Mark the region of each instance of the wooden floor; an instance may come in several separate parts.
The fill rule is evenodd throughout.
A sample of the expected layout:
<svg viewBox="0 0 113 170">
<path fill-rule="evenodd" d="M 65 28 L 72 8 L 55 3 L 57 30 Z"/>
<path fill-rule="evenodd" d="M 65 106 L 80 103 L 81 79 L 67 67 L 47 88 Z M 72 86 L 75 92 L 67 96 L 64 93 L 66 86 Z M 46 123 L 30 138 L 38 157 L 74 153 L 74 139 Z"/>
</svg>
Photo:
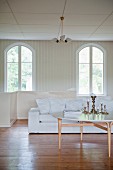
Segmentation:
<svg viewBox="0 0 113 170">
<path fill-rule="evenodd" d="M 62 148 L 60 152 L 58 149 L 58 134 L 34 134 L 30 135 L 28 134 L 27 121 L 25 120 L 19 120 L 10 128 L 0 128 L 0 170 L 113 170 L 113 134 L 112 137 L 112 149 L 111 158 L 108 158 L 107 138 L 107 134 L 83 134 L 83 143 L 80 143 L 80 134 L 62 134 Z"/>
</svg>

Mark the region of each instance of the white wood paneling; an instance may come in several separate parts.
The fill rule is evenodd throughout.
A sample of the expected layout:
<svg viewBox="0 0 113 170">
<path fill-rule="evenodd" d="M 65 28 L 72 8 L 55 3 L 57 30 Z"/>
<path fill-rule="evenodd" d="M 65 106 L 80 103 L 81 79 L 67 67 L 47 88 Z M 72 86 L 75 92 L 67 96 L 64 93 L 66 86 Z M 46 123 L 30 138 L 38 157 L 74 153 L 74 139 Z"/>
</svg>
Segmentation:
<svg viewBox="0 0 113 170">
<path fill-rule="evenodd" d="M 63 14 L 64 18 L 64 34 L 68 37 L 75 41 L 83 41 L 83 40 L 87 41 L 91 40 L 102 41 L 113 41 L 112 27 L 113 25 L 113 0 L 0 0 L 0 39 L 25 40 L 50 40 L 56 37 L 57 39 L 61 25 L 60 18 Z M 98 32 L 98 28 L 104 30 L 104 32 L 100 30 Z M 110 26 L 109 27 L 104 26 Z"/>
<path fill-rule="evenodd" d="M 39 91 L 62 91 L 66 90 L 70 88 L 76 88 L 76 50 L 82 45 L 90 42 L 78 41 L 74 41 L 70 43 L 64 44 L 66 43 L 60 43 L 58 44 L 51 41 L 22 41 L 23 42 L 30 45 L 35 51 L 36 57 L 36 90 Z M 106 50 L 107 54 L 107 94 L 112 96 L 113 98 L 113 89 L 112 91 L 113 83 L 113 42 L 94 42 L 100 45 Z M 15 42 L 21 42 L 21 41 L 3 40 L 1 41 L 0 42 L 0 91 L 3 91 L 4 87 L 4 50 L 11 44 Z"/>
<path fill-rule="evenodd" d="M 14 1 L 16 0 L 10 0 L 9 3 L 13 11 L 14 12 L 18 12 L 22 13 L 21 12 L 27 13 L 31 12 L 29 13 L 48 13 L 49 10 L 49 13 L 61 13 L 64 5 L 65 0 L 45 0 L 47 1 L 43 0 L 22 0 L 16 1 L 18 0 Z"/>
<path fill-rule="evenodd" d="M 101 14 L 108 14 L 112 12 L 113 8 L 113 1 L 111 0 L 87 0 L 83 1 L 85 0 L 69 0 L 67 6 L 65 13 L 74 14 L 72 13 L 77 14 L 88 14 L 89 16 L 89 12 L 91 14 L 96 14 L 94 15 Z"/>
</svg>

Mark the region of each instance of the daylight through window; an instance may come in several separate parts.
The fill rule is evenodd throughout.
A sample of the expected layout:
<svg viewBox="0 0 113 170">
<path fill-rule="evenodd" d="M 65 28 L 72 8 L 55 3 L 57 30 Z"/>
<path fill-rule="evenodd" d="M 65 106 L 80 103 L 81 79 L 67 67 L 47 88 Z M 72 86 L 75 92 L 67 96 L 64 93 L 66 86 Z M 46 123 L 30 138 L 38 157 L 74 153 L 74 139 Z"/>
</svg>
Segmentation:
<svg viewBox="0 0 113 170">
<path fill-rule="evenodd" d="M 78 56 L 78 94 L 83 95 L 87 95 L 91 93 L 97 94 L 99 95 L 103 95 L 104 93 L 104 54 L 102 50 L 94 46 L 88 46 L 79 51 Z"/>
<path fill-rule="evenodd" d="M 6 91 L 11 92 L 19 90 L 26 91 L 31 91 L 32 89 L 32 51 L 28 48 L 24 46 L 18 45 L 9 49 L 6 54 Z"/>
</svg>

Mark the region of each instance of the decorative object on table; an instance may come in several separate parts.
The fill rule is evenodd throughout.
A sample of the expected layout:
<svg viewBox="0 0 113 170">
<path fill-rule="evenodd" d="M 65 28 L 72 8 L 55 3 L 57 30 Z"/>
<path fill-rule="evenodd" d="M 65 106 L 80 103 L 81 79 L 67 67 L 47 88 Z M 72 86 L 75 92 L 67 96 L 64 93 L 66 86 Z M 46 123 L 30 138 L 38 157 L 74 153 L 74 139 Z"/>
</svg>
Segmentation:
<svg viewBox="0 0 113 170">
<path fill-rule="evenodd" d="M 96 114 L 97 112 L 95 109 L 95 101 L 96 97 L 93 93 L 91 96 L 92 100 L 92 108 L 91 113 L 92 113 Z"/>
<path fill-rule="evenodd" d="M 101 103 L 100 108 L 100 112 L 98 107 L 96 111 L 95 107 L 95 103 L 96 95 L 95 94 L 91 94 L 92 104 L 92 108 L 90 112 L 89 109 L 89 99 L 87 102 L 87 107 L 84 107 L 84 109 L 82 113 L 87 114 L 101 114 L 108 115 L 107 108 L 106 110 L 106 106 L 105 104 L 103 109 L 103 103 Z"/>
</svg>

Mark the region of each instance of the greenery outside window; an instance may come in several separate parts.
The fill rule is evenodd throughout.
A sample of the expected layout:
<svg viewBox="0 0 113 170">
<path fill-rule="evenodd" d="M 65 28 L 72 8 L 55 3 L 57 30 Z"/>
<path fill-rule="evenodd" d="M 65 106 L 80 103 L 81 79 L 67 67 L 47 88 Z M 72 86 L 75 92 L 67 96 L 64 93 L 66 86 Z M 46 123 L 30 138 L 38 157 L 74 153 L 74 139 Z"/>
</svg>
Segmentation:
<svg viewBox="0 0 113 170">
<path fill-rule="evenodd" d="M 5 81 L 5 91 L 9 92 L 18 91 L 16 90 L 28 91 L 32 91 L 33 89 L 33 51 L 29 48 L 27 46 L 21 45 L 16 45 L 10 48 L 11 49 L 6 50 L 5 63 Z"/>
</svg>

